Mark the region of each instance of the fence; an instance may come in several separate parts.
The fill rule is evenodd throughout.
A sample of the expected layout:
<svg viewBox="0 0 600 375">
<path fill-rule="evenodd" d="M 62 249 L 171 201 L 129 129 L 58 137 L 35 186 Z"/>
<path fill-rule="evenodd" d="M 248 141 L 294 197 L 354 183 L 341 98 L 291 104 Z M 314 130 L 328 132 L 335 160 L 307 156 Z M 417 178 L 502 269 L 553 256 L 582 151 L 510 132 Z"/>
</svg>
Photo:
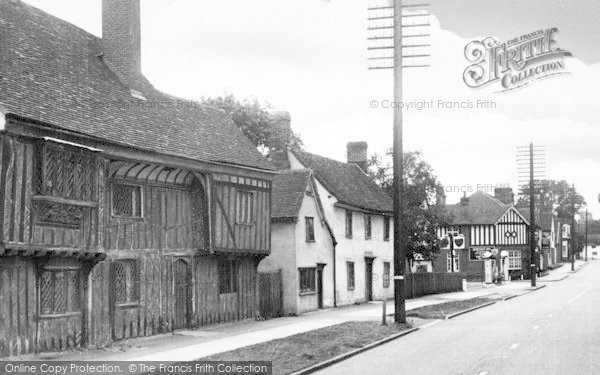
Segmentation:
<svg viewBox="0 0 600 375">
<path fill-rule="evenodd" d="M 283 315 L 283 296 L 282 273 L 280 269 L 278 271 L 270 273 L 259 273 L 259 304 L 260 316 L 265 319 L 279 317 Z"/>
<path fill-rule="evenodd" d="M 462 281 L 465 276 L 463 273 L 410 273 L 405 275 L 405 298 L 414 298 L 429 294 L 433 294 L 451 292 L 462 291 Z"/>
</svg>

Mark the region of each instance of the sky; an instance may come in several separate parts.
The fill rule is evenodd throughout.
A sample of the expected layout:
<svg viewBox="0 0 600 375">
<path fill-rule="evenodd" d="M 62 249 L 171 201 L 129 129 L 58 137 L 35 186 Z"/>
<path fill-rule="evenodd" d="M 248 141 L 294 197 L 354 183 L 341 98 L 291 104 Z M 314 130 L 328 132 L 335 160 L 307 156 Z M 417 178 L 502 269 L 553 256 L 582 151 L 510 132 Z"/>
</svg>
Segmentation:
<svg viewBox="0 0 600 375">
<path fill-rule="evenodd" d="M 493 186 L 508 185 L 516 189 L 518 182 L 516 155 L 517 147 L 532 143 L 545 147 L 546 178 L 567 179 L 582 193 L 595 217 L 600 217 L 598 198 L 600 191 L 600 95 L 597 90 L 600 79 L 600 1 L 582 0 L 575 5 L 565 0 L 507 0 L 500 2 L 493 0 L 432 0 L 429 9 L 430 57 L 423 61 L 429 68 L 404 69 L 403 102 L 434 102 L 431 108 L 404 110 L 404 150 L 420 150 L 446 189 L 450 203 L 458 200 L 464 190 L 470 194 L 479 188 L 493 194 Z M 252 1 L 142 0 L 142 62 L 144 74 L 161 90 L 190 99 L 233 93 L 239 98 L 253 97 L 290 112 L 294 131 L 300 134 L 308 151 L 341 160 L 345 159 L 346 142 L 367 140 L 370 153 L 383 153 L 392 144 L 392 109 L 383 107 L 392 100 L 393 79 L 391 70 L 368 70 L 367 33 L 367 2 L 363 0 L 264 0 Z M 539 80 L 519 90 L 499 93 L 496 86 L 473 89 L 463 83 L 463 72 L 469 64 L 464 55 L 465 45 L 474 40 L 493 35 L 503 41 L 538 30 L 552 27 L 560 29 L 555 38 L 558 46 L 571 52 L 574 56 L 565 60 L 567 74 Z M 101 0 L 26 0 L 31 4 L 99 36 L 101 32 Z M 460 108 L 465 103 L 472 103 L 473 108 Z M 489 104 L 478 108 L 477 101 Z"/>
</svg>

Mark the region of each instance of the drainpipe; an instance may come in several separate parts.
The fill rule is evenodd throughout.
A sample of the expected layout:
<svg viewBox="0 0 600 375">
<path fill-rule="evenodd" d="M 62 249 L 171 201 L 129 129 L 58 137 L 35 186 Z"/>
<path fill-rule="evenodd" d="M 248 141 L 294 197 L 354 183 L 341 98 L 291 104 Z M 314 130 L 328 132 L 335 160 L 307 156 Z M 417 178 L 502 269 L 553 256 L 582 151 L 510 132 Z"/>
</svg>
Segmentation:
<svg viewBox="0 0 600 375">
<path fill-rule="evenodd" d="M 337 264 L 336 259 L 336 247 L 338 243 L 336 239 L 332 229 L 327 220 L 324 217 L 324 221 L 332 240 L 333 248 L 333 303 L 334 307 L 337 307 L 336 282 L 336 271 L 337 267 L 336 264 Z"/>
</svg>

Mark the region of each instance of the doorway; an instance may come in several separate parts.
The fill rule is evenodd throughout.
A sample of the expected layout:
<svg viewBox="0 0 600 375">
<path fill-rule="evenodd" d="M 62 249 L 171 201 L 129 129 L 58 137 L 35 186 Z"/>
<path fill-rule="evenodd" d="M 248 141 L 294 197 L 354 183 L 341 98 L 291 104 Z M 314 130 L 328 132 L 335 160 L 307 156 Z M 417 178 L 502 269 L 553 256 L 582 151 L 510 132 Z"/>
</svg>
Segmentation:
<svg viewBox="0 0 600 375">
<path fill-rule="evenodd" d="M 175 314 L 174 317 L 174 329 L 180 329 L 189 328 L 189 322 L 191 306 L 191 275 L 188 262 L 182 258 L 175 261 L 173 268 L 174 270 Z"/>
<path fill-rule="evenodd" d="M 372 291 L 373 285 L 373 258 L 365 258 L 365 279 L 366 283 L 365 290 L 365 297 L 366 301 L 372 301 L 373 299 L 373 289 Z"/>
<path fill-rule="evenodd" d="M 323 270 L 325 266 L 325 264 L 320 263 L 318 264 L 317 265 L 317 286 L 316 284 L 317 293 L 318 307 L 319 309 L 323 309 L 324 305 L 323 300 Z"/>
</svg>

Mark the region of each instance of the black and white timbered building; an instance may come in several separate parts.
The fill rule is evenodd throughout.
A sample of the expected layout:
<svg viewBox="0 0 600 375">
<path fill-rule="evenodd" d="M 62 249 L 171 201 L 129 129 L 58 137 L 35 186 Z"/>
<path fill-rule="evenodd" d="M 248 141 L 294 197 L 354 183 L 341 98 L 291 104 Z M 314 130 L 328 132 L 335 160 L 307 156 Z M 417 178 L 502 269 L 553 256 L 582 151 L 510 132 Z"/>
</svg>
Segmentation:
<svg viewBox="0 0 600 375">
<path fill-rule="evenodd" d="M 483 256 L 488 251 L 498 250 L 498 252 L 507 251 L 509 272 L 512 278 L 519 277 L 527 272 L 529 265 L 529 229 L 530 223 L 527 217 L 514 206 L 512 200 L 512 194 L 505 194 L 503 189 L 496 189 L 495 196 L 479 191 L 468 197 L 463 197 L 459 203 L 446 206 L 451 216 L 451 225 L 438 229 L 438 236 L 443 239 L 450 232 L 458 235 L 465 240 L 454 243 L 454 258 L 450 253 L 450 246 L 445 246 L 433 262 L 434 272 L 464 272 L 468 280 L 482 280 L 484 276 L 484 267 Z M 452 257 L 455 261 L 452 268 Z"/>
</svg>

